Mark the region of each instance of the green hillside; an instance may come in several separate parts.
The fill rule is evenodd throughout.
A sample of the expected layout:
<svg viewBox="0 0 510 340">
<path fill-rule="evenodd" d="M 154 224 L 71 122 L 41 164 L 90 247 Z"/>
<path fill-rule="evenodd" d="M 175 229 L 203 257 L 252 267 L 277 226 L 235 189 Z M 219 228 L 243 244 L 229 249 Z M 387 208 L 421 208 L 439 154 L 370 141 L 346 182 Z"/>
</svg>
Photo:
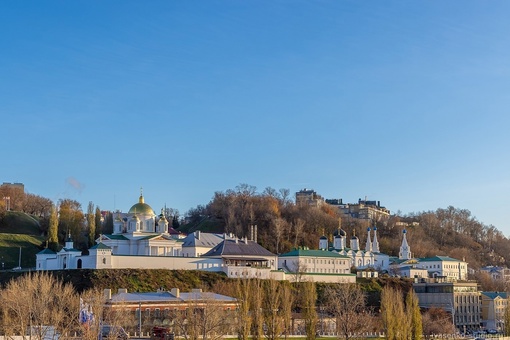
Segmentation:
<svg viewBox="0 0 510 340">
<path fill-rule="evenodd" d="M 41 233 L 39 221 L 35 218 L 23 212 L 13 211 L 9 211 L 0 217 L 0 233 L 17 234 L 40 235 Z"/>
<path fill-rule="evenodd" d="M 41 250 L 40 245 L 44 242 L 44 238 L 41 234 L 40 226 L 37 219 L 25 213 L 16 211 L 8 211 L 0 216 L 0 270 L 3 262 L 3 269 L 11 269 L 19 266 L 19 256 L 21 247 L 21 267 L 26 268 L 30 268 L 35 267 L 36 258 L 35 254 Z"/>
<path fill-rule="evenodd" d="M 4 269 L 10 269 L 18 266 L 19 260 L 20 248 L 21 246 L 21 266 L 24 268 L 28 268 L 35 267 L 36 255 L 41 249 L 38 247 L 44 242 L 44 237 L 20 234 L 6 234 L 0 233 L 0 258 L 4 265 Z"/>
</svg>

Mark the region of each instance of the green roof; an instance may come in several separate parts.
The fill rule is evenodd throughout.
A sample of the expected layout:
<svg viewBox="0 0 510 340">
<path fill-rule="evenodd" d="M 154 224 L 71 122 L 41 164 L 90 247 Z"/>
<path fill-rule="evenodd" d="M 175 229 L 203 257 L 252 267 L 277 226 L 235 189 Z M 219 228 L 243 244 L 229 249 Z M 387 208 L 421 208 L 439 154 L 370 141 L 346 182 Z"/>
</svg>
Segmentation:
<svg viewBox="0 0 510 340">
<path fill-rule="evenodd" d="M 45 248 L 45 249 L 37 253 L 38 254 L 57 254 L 54 251 L 48 248 Z"/>
<path fill-rule="evenodd" d="M 111 250 L 111 248 L 102 243 L 99 243 L 90 248 L 91 249 L 100 249 Z"/>
<path fill-rule="evenodd" d="M 293 249 L 293 250 L 287 253 L 278 256 L 283 257 L 301 256 L 304 257 L 323 257 L 344 258 L 350 258 L 347 256 L 341 255 L 337 253 L 329 251 L 321 250 L 296 249 Z"/>
<path fill-rule="evenodd" d="M 102 235 L 108 238 L 108 239 L 115 240 L 128 240 L 128 238 L 127 238 L 123 235 L 104 234 Z"/>
<path fill-rule="evenodd" d="M 434 256 L 436 257 L 422 258 L 418 258 L 418 261 L 421 262 L 426 262 L 443 261 L 447 261 L 460 262 L 460 260 L 446 256 Z"/>
</svg>

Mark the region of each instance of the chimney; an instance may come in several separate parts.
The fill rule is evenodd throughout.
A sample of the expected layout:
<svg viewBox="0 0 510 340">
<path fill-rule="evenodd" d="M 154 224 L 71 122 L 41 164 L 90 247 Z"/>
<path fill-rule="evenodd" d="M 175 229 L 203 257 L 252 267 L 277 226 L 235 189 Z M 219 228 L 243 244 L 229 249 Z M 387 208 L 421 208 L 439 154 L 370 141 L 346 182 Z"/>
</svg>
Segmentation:
<svg viewBox="0 0 510 340">
<path fill-rule="evenodd" d="M 200 240 L 200 230 L 197 230 L 195 233 L 196 238 L 199 240 Z"/>
<path fill-rule="evenodd" d="M 223 239 L 226 240 L 227 238 L 227 233 L 223 233 Z"/>
<path fill-rule="evenodd" d="M 235 243 L 238 244 L 238 240 L 239 242 L 237 235 L 235 238 Z"/>
<path fill-rule="evenodd" d="M 244 243 L 247 244 L 248 244 L 248 240 L 246 236 L 243 238 Z"/>
<path fill-rule="evenodd" d="M 111 300 L 111 289 L 104 289 L 104 298 L 107 300 Z"/>
<path fill-rule="evenodd" d="M 180 297 L 180 290 L 177 288 L 172 288 L 171 290 L 171 294 L 178 298 Z"/>
</svg>

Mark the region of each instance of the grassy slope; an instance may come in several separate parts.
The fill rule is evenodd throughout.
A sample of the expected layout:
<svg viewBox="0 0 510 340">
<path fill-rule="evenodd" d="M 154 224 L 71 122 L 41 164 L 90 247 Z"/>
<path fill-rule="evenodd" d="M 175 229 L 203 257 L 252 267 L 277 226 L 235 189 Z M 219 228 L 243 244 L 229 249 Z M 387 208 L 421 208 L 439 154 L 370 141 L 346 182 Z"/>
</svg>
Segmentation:
<svg viewBox="0 0 510 340">
<path fill-rule="evenodd" d="M 0 261 L 4 263 L 4 269 L 10 269 L 18 266 L 19 262 L 19 250 L 21 246 L 21 266 L 25 268 L 35 267 L 36 255 L 41 249 L 39 247 L 45 238 L 41 236 L 41 232 L 39 226 L 39 222 L 33 217 L 22 212 L 8 211 L 0 221 Z M 2 268 L 0 262 L 0 270 Z"/>
<path fill-rule="evenodd" d="M 0 233 L 0 257 L 4 264 L 6 269 L 10 269 L 18 266 L 19 252 L 21 246 L 21 266 L 25 268 L 35 267 L 35 262 L 36 256 L 34 255 L 42 249 L 38 248 L 45 238 L 38 236 L 20 234 L 4 234 Z"/>
</svg>

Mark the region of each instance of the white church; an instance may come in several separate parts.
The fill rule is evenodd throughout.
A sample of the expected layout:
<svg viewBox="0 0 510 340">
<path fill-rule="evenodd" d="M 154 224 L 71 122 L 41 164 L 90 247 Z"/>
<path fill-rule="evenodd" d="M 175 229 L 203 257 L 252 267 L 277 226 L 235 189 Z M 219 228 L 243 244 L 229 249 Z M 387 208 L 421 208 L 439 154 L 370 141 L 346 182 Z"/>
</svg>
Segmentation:
<svg viewBox="0 0 510 340">
<path fill-rule="evenodd" d="M 359 238 L 354 234 L 350 239 L 349 246 L 347 243 L 347 236 L 345 231 L 340 228 L 334 233 L 333 242 L 331 247 L 326 236 L 321 236 L 319 243 L 319 249 L 334 252 L 347 257 L 350 259 L 350 266 L 359 269 L 366 269 L 371 268 L 377 271 L 384 271 L 389 269 L 390 261 L 390 256 L 379 251 L 379 243 L 377 237 L 377 229 L 374 225 L 373 229 L 367 228 L 367 240 L 365 245 L 365 249 L 361 249 Z M 371 236 L 371 232 L 373 230 L 373 239 Z"/>
</svg>

